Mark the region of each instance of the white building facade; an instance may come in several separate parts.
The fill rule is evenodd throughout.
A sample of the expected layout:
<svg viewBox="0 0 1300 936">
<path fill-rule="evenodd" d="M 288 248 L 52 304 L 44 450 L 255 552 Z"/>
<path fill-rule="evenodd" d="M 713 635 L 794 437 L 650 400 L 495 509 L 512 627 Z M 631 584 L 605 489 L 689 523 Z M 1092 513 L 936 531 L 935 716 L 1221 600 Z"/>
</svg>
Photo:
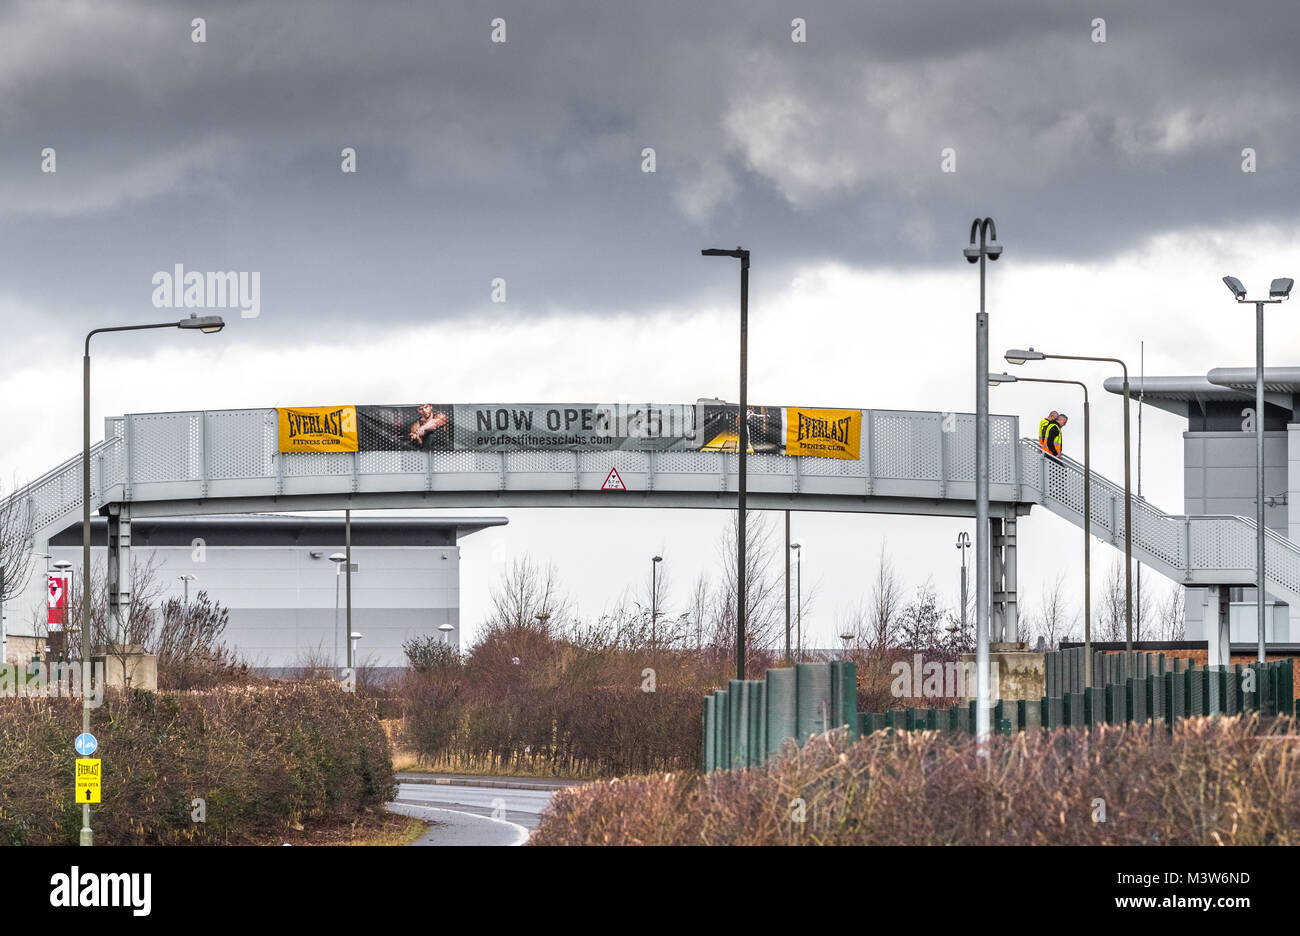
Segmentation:
<svg viewBox="0 0 1300 936">
<path fill-rule="evenodd" d="M 329 558 L 346 551 L 343 517 L 245 515 L 214 517 L 142 519 L 131 522 L 131 562 L 137 577 L 148 567 L 161 598 L 204 592 L 231 612 L 223 639 L 251 667 L 277 674 L 309 665 L 345 664 L 347 657 L 346 591 L 343 564 Z M 407 664 L 401 647 L 408 638 L 427 634 L 458 647 L 460 635 L 459 591 L 460 539 L 481 529 L 506 524 L 505 518 L 378 518 L 354 515 L 351 525 L 352 584 L 352 631 L 362 634 L 355 647 L 358 665 L 397 669 Z M 79 524 L 51 538 L 47 555 L 39 559 L 28 590 L 7 603 L 10 643 L 29 646 L 44 605 L 45 566 L 65 559 L 76 576 L 82 565 L 81 528 Z M 92 520 L 92 565 L 103 571 L 108 529 L 103 517 Z"/>
</svg>

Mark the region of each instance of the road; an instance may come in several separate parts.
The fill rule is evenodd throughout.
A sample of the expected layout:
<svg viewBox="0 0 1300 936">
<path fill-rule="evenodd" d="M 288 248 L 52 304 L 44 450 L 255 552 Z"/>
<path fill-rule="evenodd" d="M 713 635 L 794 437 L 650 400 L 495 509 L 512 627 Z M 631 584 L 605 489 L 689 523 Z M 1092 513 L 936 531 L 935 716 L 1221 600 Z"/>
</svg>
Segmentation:
<svg viewBox="0 0 1300 936">
<path fill-rule="evenodd" d="M 555 790 L 568 784 L 561 782 L 501 779 L 449 778 L 437 780 L 400 775 L 396 800 L 388 807 L 393 810 L 437 823 L 416 845 L 465 845 L 506 846 L 523 844 L 531 831 L 537 827 L 541 811 L 545 808 Z"/>
</svg>

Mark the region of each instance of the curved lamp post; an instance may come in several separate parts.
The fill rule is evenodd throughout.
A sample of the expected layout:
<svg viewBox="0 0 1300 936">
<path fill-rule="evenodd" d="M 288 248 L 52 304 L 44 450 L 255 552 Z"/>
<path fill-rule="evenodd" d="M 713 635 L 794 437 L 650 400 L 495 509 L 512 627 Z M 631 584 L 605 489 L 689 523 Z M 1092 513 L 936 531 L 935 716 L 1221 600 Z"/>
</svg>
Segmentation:
<svg viewBox="0 0 1300 936">
<path fill-rule="evenodd" d="M 83 524 L 83 563 L 81 636 L 83 712 L 83 733 L 89 733 L 90 728 L 91 632 L 91 543 L 90 508 L 91 496 L 90 469 L 90 341 L 93 336 L 102 333 L 170 328 L 196 330 L 202 333 L 215 333 L 224 329 L 224 320 L 219 316 L 199 316 L 192 314 L 188 319 L 161 323 L 96 328 L 87 333 L 84 344 L 83 363 L 83 445 L 82 468 Z M 83 824 L 80 834 L 80 846 L 93 845 L 93 833 L 90 825 L 89 804 L 83 804 Z"/>
<path fill-rule="evenodd" d="M 986 260 L 996 260 L 1001 256 L 1002 246 L 998 243 L 995 223 L 991 217 L 974 219 L 970 228 L 969 246 L 962 251 L 969 264 L 979 263 L 980 301 L 976 322 L 976 467 L 975 475 L 976 521 L 976 655 L 977 677 L 976 736 L 980 751 L 984 754 L 990 732 L 989 691 L 989 601 L 990 571 L 989 530 L 989 478 L 988 319 L 985 309 Z"/>
</svg>

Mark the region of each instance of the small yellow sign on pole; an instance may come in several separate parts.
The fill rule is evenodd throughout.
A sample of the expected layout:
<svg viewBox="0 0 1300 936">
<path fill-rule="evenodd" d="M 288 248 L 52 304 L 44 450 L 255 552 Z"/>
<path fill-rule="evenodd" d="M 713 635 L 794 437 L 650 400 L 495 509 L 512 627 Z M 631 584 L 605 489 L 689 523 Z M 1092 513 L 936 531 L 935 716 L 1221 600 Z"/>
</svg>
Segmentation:
<svg viewBox="0 0 1300 936">
<path fill-rule="evenodd" d="M 78 803 L 93 803 L 97 804 L 101 802 L 101 759 L 77 758 L 76 763 L 76 798 Z"/>
</svg>

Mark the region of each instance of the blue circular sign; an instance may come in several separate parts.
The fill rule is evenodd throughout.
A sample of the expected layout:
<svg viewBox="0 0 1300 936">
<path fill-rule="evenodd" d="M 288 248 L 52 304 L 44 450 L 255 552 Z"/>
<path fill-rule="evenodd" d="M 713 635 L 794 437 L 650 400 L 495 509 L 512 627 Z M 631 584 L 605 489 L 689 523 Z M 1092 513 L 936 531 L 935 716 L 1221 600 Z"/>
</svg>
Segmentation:
<svg viewBox="0 0 1300 936">
<path fill-rule="evenodd" d="M 74 742 L 74 746 L 77 753 L 84 757 L 88 757 L 96 751 L 98 746 L 97 740 L 93 734 L 87 733 L 83 733 L 78 735 Z"/>
</svg>

